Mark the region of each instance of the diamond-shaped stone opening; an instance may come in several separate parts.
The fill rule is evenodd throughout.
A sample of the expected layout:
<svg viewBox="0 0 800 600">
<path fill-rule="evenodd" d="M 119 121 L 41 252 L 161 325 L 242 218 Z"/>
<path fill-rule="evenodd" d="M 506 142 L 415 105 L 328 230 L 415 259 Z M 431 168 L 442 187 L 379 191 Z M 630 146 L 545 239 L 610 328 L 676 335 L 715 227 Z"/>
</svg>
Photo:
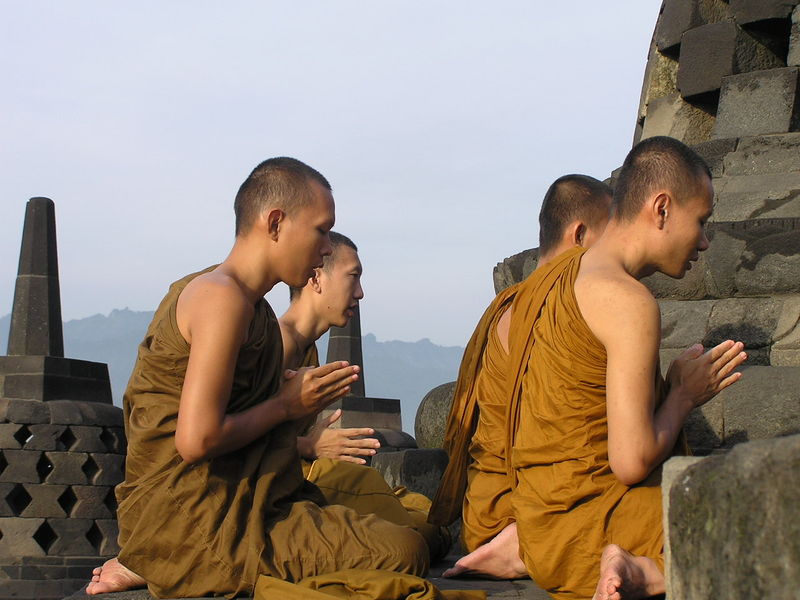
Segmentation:
<svg viewBox="0 0 800 600">
<path fill-rule="evenodd" d="M 103 534 L 94 521 L 86 534 L 86 538 L 98 554 L 100 553 L 102 542 L 103 544 Z"/>
<path fill-rule="evenodd" d="M 93 483 L 94 478 L 100 470 L 100 468 L 90 454 L 87 459 L 82 466 L 82 470 L 86 476 L 89 483 Z"/>
<path fill-rule="evenodd" d="M 112 512 L 116 512 L 118 506 L 114 490 L 113 486 L 106 495 L 104 499 L 104 503 Z"/>
<path fill-rule="evenodd" d="M 54 466 L 46 454 L 42 452 L 42 454 L 36 465 L 36 469 L 39 476 L 41 482 L 45 482 L 46 479 L 53 470 Z"/>
<path fill-rule="evenodd" d="M 116 447 L 117 441 L 116 437 L 107 427 L 103 427 L 100 435 L 100 439 L 105 445 L 109 452 L 113 452 L 115 453 L 118 451 Z"/>
<path fill-rule="evenodd" d="M 22 484 L 16 484 L 6 497 L 6 501 L 13 511 L 14 515 L 19 516 L 31 502 L 32 498 Z"/>
<path fill-rule="evenodd" d="M 55 532 L 45 520 L 32 537 L 46 553 L 47 553 L 57 539 L 58 537 Z"/>
<path fill-rule="evenodd" d="M 32 432 L 30 430 L 26 425 L 22 425 L 13 436 L 20 445 L 20 446 L 24 447 L 25 445 L 33 436 Z"/>
<path fill-rule="evenodd" d="M 8 462 L 4 455 L 2 451 L 0 451 L 0 475 L 5 470 L 8 465 Z"/>
<path fill-rule="evenodd" d="M 67 487 L 67 488 L 59 497 L 57 501 L 62 508 L 65 512 L 68 517 L 71 512 L 78 500 L 77 497 L 71 487 Z"/>
<path fill-rule="evenodd" d="M 65 450 L 70 450 L 77 440 L 76 436 L 74 434 L 69 427 L 66 427 L 64 431 L 59 437 L 58 440 L 62 443 Z"/>
</svg>

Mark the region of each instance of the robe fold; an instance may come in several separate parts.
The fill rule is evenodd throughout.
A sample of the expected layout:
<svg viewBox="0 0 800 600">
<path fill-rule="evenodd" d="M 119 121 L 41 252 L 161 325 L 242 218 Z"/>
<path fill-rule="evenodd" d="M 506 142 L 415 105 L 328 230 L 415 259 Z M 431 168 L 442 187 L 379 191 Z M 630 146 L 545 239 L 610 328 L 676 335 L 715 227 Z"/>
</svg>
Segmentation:
<svg viewBox="0 0 800 600">
<path fill-rule="evenodd" d="M 408 527 L 398 526 L 373 516 L 363 516 L 343 506 L 328 506 L 319 489 L 304 478 L 297 450 L 296 422 L 282 423 L 248 445 L 220 457 L 192 465 L 185 463 L 175 449 L 174 438 L 180 398 L 190 348 L 178 329 L 176 317 L 177 299 L 185 287 L 199 272 L 174 283 L 157 310 L 139 349 L 137 359 L 124 399 L 125 426 L 128 443 L 125 480 L 117 489 L 121 552 L 118 560 L 146 580 L 150 591 L 156 597 L 252 596 L 259 575 L 267 575 L 291 582 L 344 569 L 378 569 L 422 575 L 427 571 L 427 549 L 420 535 Z M 277 391 L 282 379 L 282 344 L 277 319 L 268 304 L 263 300 L 257 302 L 246 340 L 238 354 L 227 413 L 241 412 L 267 399 Z M 384 573 L 390 580 L 396 574 Z"/>
<path fill-rule="evenodd" d="M 601 550 L 612 542 L 635 554 L 649 557 L 663 568 L 663 540 L 660 468 L 641 484 L 626 487 L 612 472 L 608 460 L 606 402 L 606 351 L 585 323 L 575 299 L 574 287 L 584 250 L 579 248 L 566 252 L 543 267 L 541 275 L 529 286 L 519 288 L 514 301 L 510 336 L 511 398 L 507 436 L 512 448 L 509 461 L 515 487 L 511 498 L 520 541 L 520 553 L 534 581 L 558 599 L 592 598 L 598 580 Z"/>
<path fill-rule="evenodd" d="M 461 364 L 444 435 L 444 449 L 448 452 L 449 462 L 434 499 L 428 520 L 433 523 L 449 524 L 463 516 L 462 538 L 466 549 L 470 552 L 489 541 L 513 521 L 510 499 L 511 488 L 506 469 L 505 427 L 507 398 L 507 356 L 496 333 L 497 322 L 511 304 L 519 285 L 514 285 L 500 292 L 485 311 L 467 345 Z"/>
</svg>

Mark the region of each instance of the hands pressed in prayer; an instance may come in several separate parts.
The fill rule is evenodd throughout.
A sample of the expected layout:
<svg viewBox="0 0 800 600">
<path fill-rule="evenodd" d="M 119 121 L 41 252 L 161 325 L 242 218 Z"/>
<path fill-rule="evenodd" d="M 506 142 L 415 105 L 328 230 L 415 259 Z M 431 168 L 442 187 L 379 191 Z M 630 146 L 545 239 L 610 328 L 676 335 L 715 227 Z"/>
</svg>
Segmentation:
<svg viewBox="0 0 800 600">
<path fill-rule="evenodd" d="M 691 346 L 675 359 L 669 369 L 666 377 L 671 389 L 679 392 L 684 401 L 691 402 L 692 407 L 698 407 L 712 399 L 719 392 L 740 379 L 742 374 L 736 370 L 747 358 L 743 343 L 727 340 L 705 352 L 701 343 Z"/>
</svg>

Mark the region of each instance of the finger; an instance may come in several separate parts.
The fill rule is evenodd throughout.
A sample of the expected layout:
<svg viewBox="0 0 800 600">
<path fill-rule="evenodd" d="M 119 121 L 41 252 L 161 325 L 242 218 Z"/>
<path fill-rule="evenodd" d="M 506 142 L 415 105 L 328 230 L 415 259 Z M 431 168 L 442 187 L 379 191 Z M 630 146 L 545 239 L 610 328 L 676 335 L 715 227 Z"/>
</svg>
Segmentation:
<svg viewBox="0 0 800 600">
<path fill-rule="evenodd" d="M 730 374 L 739 367 L 747 360 L 748 356 L 746 352 L 739 352 L 733 356 L 730 360 L 725 363 L 719 368 L 718 376 L 721 380 Z"/>
<path fill-rule="evenodd" d="M 323 396 L 326 396 L 333 393 L 336 393 L 345 386 L 349 386 L 353 383 L 358 380 L 358 375 L 354 374 L 344 378 L 336 379 L 320 385 L 318 388 L 318 393 Z"/>
<path fill-rule="evenodd" d="M 714 362 L 734 345 L 735 342 L 732 340 L 726 340 L 706 352 L 706 357 L 711 361 L 709 362 Z"/>
<path fill-rule="evenodd" d="M 350 366 L 344 368 L 338 369 L 318 379 L 320 390 L 326 387 L 335 385 L 343 380 L 354 381 L 358 378 L 359 368 L 354 366 Z"/>
<path fill-rule="evenodd" d="M 340 419 L 342 415 L 341 409 L 336 409 L 332 414 L 322 420 L 320 423 L 324 428 L 328 428 L 332 424 Z"/>
<path fill-rule="evenodd" d="M 372 456 L 376 454 L 376 450 L 372 448 L 353 448 L 347 447 L 342 453 L 353 456 Z"/>
<path fill-rule="evenodd" d="M 287 369 L 284 372 L 284 379 L 288 380 L 294 378 L 297 374 L 297 370 Z"/>
<path fill-rule="evenodd" d="M 744 347 L 743 343 L 739 342 L 735 342 L 732 346 L 713 361 L 713 367 L 717 372 L 721 371 L 723 367 L 733 360 L 737 358 L 739 354 L 743 351 Z"/>
<path fill-rule="evenodd" d="M 349 462 L 362 465 L 366 464 L 366 460 L 344 454 L 339 457 L 339 461 L 345 462 Z"/>
<path fill-rule="evenodd" d="M 349 363 L 345 361 L 336 361 L 334 362 L 328 363 L 319 367 L 313 368 L 311 369 L 312 373 L 315 377 L 323 377 L 340 369 L 343 369 L 349 366 Z"/>
<path fill-rule="evenodd" d="M 734 383 L 740 380 L 742 376 L 742 372 L 736 372 L 726 377 L 718 384 L 717 389 L 718 392 L 723 390 Z"/>
<path fill-rule="evenodd" d="M 360 439 L 348 439 L 345 443 L 348 448 L 371 448 L 376 449 L 380 447 L 380 443 L 377 439 L 371 438 L 364 438 Z"/>
<path fill-rule="evenodd" d="M 358 436 L 367 436 L 372 435 L 376 432 L 371 428 L 343 428 L 339 431 L 347 437 L 350 438 Z"/>
</svg>

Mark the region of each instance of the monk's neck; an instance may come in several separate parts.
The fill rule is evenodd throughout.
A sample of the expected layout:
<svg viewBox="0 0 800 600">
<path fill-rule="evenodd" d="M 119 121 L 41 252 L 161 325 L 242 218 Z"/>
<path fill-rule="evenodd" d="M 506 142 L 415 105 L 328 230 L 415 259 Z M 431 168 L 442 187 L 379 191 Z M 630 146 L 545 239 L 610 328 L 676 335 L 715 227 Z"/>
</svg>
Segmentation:
<svg viewBox="0 0 800 600">
<path fill-rule="evenodd" d="M 652 274 L 656 270 L 650 258 L 652 243 L 642 232 L 642 227 L 637 226 L 636 222 L 624 222 L 610 221 L 603 234 L 589 251 L 593 256 L 602 257 L 603 261 L 622 269 L 629 275 L 637 280 Z"/>
<path fill-rule="evenodd" d="M 301 293 L 301 296 L 293 301 L 281 319 L 287 328 L 291 330 L 293 337 L 298 347 L 303 353 L 329 329 L 331 325 L 316 313 L 309 298 Z"/>
<path fill-rule="evenodd" d="M 218 268 L 234 279 L 252 303 L 256 303 L 280 281 L 277 271 L 262 247 L 256 242 L 251 239 L 237 237 L 233 247 L 228 255 Z"/>
</svg>

